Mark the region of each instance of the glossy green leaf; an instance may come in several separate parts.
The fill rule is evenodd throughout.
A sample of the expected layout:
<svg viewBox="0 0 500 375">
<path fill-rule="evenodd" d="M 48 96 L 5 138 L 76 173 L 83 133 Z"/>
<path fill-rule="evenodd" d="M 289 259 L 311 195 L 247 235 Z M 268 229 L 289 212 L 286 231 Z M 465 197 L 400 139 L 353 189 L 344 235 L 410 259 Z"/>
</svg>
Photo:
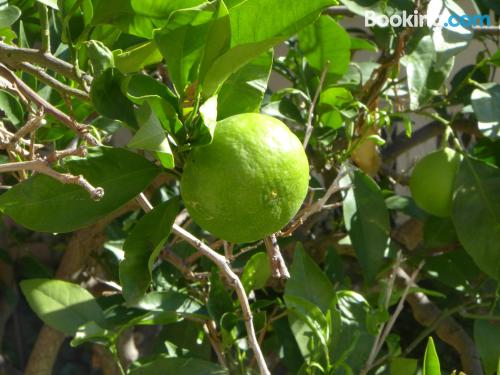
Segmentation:
<svg viewBox="0 0 500 375">
<path fill-rule="evenodd" d="M 471 101 L 478 124 L 479 130 L 486 136 L 492 139 L 500 137 L 500 84 L 489 83 L 484 85 L 485 90 L 477 89 L 472 92 Z"/>
<path fill-rule="evenodd" d="M 269 258 L 265 252 L 260 252 L 253 255 L 245 264 L 241 278 L 242 283 L 247 293 L 252 290 L 261 289 L 265 287 L 268 281 L 271 276 L 271 271 L 269 263 Z"/>
<path fill-rule="evenodd" d="M 358 259 L 364 272 L 365 277 L 368 282 L 372 281 L 376 275 L 383 262 L 385 252 L 389 243 L 389 234 L 390 228 L 388 211 L 385 204 L 384 198 L 380 189 L 372 178 L 360 171 L 355 171 L 352 180 L 353 187 L 348 192 L 343 202 L 345 224 Z"/>
<path fill-rule="evenodd" d="M 149 41 L 132 47 L 124 51 L 120 50 L 114 51 L 114 56 L 116 67 L 124 74 L 137 72 L 143 69 L 147 66 L 161 62 L 163 58 L 154 41 Z"/>
<path fill-rule="evenodd" d="M 326 312 L 335 297 L 335 293 L 332 285 L 327 277 L 315 262 L 306 252 L 301 244 L 299 243 L 295 252 L 293 263 L 290 272 L 291 277 L 286 284 L 285 295 L 293 296 L 302 298 L 310 302 L 319 307 L 321 311 Z"/>
<path fill-rule="evenodd" d="M 212 62 L 206 59 L 216 59 L 221 49 L 225 49 L 224 41 L 228 35 L 221 35 L 222 41 L 213 37 L 213 33 L 219 33 L 224 34 L 224 23 L 228 23 L 227 12 L 223 3 L 218 6 L 211 3 L 206 3 L 197 7 L 178 11 L 172 14 L 167 25 L 154 33 L 155 42 L 166 61 L 170 77 L 180 95 L 183 95 L 188 85 L 198 80 L 200 69 L 207 70 L 206 65 Z M 226 31 L 229 32 L 229 26 Z"/>
<path fill-rule="evenodd" d="M 173 358 L 159 357 L 159 358 L 147 363 L 140 365 L 129 372 L 130 375 L 152 375 L 165 374 L 188 375 L 228 375 L 229 371 L 214 363 L 194 358 Z"/>
<path fill-rule="evenodd" d="M 324 15 L 320 17 L 315 23 L 302 30 L 298 35 L 299 41 L 299 47 L 309 64 L 318 72 L 322 72 L 328 63 L 328 73 L 333 79 L 339 78 L 346 73 L 350 62 L 351 48 L 351 40 L 349 34 L 332 17 Z"/>
<path fill-rule="evenodd" d="M 98 202 L 93 201 L 88 192 L 81 187 L 73 184 L 63 184 L 46 175 L 38 174 L 16 185 L 11 189 L 0 196 L 0 210 L 21 225 L 36 231 L 61 233 L 68 232 L 90 225 L 109 213 L 122 206 L 144 190 L 159 172 L 158 168 L 142 157 L 123 149 L 102 147 L 89 150 L 89 156 L 84 159 L 76 159 L 65 162 L 65 167 L 71 174 L 82 175 L 94 186 L 100 186 L 105 190 L 104 197 Z"/>
<path fill-rule="evenodd" d="M 440 363 L 434 344 L 432 337 L 429 338 L 424 356 L 423 371 L 423 375 L 441 375 Z"/>
<path fill-rule="evenodd" d="M 248 63 L 232 75 L 229 78 L 222 86 L 218 94 L 218 121 L 233 115 L 243 113 L 258 112 L 266 90 L 271 70 L 273 58 L 273 52 L 269 51 L 262 54 Z"/>
<path fill-rule="evenodd" d="M 103 324 L 104 320 L 104 314 L 92 295 L 85 289 L 76 284 L 60 280 L 50 279 L 27 279 L 20 282 L 20 287 L 30 306 L 39 317 L 48 325 L 68 335 L 74 335 L 78 327 L 88 322 L 92 321 L 98 324 Z"/>
<path fill-rule="evenodd" d="M 111 24 L 123 31 L 127 33 L 148 39 L 152 39 L 153 31 L 166 25 L 169 17 L 175 11 L 181 9 L 194 7 L 204 2 L 203 0 L 171 0 L 167 1 L 147 0 L 94 0 L 94 13 L 93 24 Z"/>
<path fill-rule="evenodd" d="M 133 109 L 133 105 L 124 94 L 121 89 L 124 76 L 115 68 L 110 68 L 103 72 L 100 76 L 93 80 L 90 94 L 92 102 L 98 112 L 102 115 L 112 119 L 118 119 L 134 129 L 137 128 L 137 124 Z"/>
<path fill-rule="evenodd" d="M 170 169 L 175 166 L 173 154 L 168 140 L 166 134 L 166 132 L 150 105 L 146 103 L 136 110 L 137 123 L 141 124 L 139 129 L 130 141 L 127 146 L 134 149 L 139 149 L 154 152 L 162 164 L 163 167 Z"/>
<path fill-rule="evenodd" d="M 315 20 L 324 8 L 335 3 L 331 0 L 312 0 L 306 1 L 284 0 L 253 0 L 242 2 L 230 9 L 229 16 L 231 27 L 231 48 L 214 61 L 203 81 L 203 93 L 206 98 L 213 95 L 227 78 L 241 67 L 273 46 L 278 44 Z"/>
<path fill-rule="evenodd" d="M 460 167 L 455 182 L 452 217 L 460 242 L 481 270 L 496 279 L 500 281 L 500 169 L 471 158 L 465 158 Z"/>
<path fill-rule="evenodd" d="M 216 322 L 220 322 L 222 318 L 225 314 L 234 310 L 233 303 L 230 292 L 226 288 L 217 272 L 213 272 L 210 278 L 210 288 L 207 306 L 207 308 L 211 316 Z"/>
<path fill-rule="evenodd" d="M 340 128 L 344 123 L 341 111 L 352 103 L 354 99 L 350 91 L 342 87 L 333 87 L 327 89 L 322 92 L 317 106 L 317 110 L 320 115 L 321 122 L 324 126 L 336 129 Z"/>
<path fill-rule="evenodd" d="M 5 7 L 0 10 L 0 29 L 9 27 L 16 22 L 21 15 L 21 10 L 17 7 L 12 5 L 8 5 L 10 6 Z"/>
<path fill-rule="evenodd" d="M 494 374 L 500 359 L 500 327 L 497 323 L 499 321 L 490 321 L 486 319 L 478 319 L 474 321 L 474 340 L 485 370 L 485 375 L 492 375 Z"/>
<path fill-rule="evenodd" d="M 157 206 L 151 211 L 143 216 L 135 226 L 127 238 L 123 246 L 125 257 L 119 266 L 120 281 L 122 286 L 124 299 L 129 303 L 134 303 L 145 295 L 151 283 L 151 275 L 154 263 L 158 255 L 165 243 L 170 233 L 171 228 L 179 209 L 178 201 L 174 199 L 163 203 Z"/>
<path fill-rule="evenodd" d="M 6 118 L 17 128 L 23 121 L 24 116 L 24 112 L 22 107 L 17 98 L 12 95 L 4 90 L 0 90 L 0 110 L 4 112 Z"/>
</svg>

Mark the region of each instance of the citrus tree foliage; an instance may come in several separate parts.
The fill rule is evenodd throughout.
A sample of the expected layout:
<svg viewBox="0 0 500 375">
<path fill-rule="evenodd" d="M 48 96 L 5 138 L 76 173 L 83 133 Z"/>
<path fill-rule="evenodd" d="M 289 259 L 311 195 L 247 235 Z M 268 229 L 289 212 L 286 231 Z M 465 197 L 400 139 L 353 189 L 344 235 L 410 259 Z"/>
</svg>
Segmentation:
<svg viewBox="0 0 500 375">
<path fill-rule="evenodd" d="M 500 279 L 500 110 L 498 28 L 381 27 L 363 28 L 354 25 L 369 11 L 381 16 L 417 11 L 430 17 L 466 13 L 454 0 L 407 1 L 321 0 L 2 0 L 0 6 L 0 155 L 2 232 L 0 242 L 0 373 L 53 374 L 89 374 L 95 366 L 105 374 L 437 374 L 463 371 L 470 375 L 492 375 L 500 371 L 500 314 L 498 286 Z M 190 219 L 182 199 L 179 185 L 190 151 L 211 144 L 219 121 L 234 115 L 259 112 L 283 121 L 305 146 L 311 169 L 308 195 L 296 217 L 276 234 L 251 243 L 229 243 L 213 236 Z M 500 10 L 495 0 L 473 0 L 467 6 L 497 22 Z"/>
</svg>

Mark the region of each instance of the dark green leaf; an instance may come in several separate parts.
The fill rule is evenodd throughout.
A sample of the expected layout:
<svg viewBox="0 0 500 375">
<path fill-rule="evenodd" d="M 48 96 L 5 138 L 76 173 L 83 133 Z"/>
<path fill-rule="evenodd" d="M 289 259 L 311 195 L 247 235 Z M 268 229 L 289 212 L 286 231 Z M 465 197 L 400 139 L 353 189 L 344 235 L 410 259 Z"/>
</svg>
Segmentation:
<svg viewBox="0 0 500 375">
<path fill-rule="evenodd" d="M 335 293 L 333 287 L 327 277 L 315 262 L 306 252 L 301 244 L 299 243 L 295 252 L 293 263 L 290 272 L 291 276 L 290 280 L 286 283 L 285 295 L 299 297 L 304 299 L 319 307 L 321 311 L 326 312 L 335 297 Z"/>
<path fill-rule="evenodd" d="M 441 375 L 440 364 L 439 360 L 434 344 L 432 337 L 429 337 L 424 357 L 423 371 L 423 375 Z"/>
<path fill-rule="evenodd" d="M 74 335 L 79 326 L 91 321 L 101 324 L 104 322 L 104 316 L 100 307 L 90 293 L 79 285 L 60 280 L 44 279 L 29 279 L 20 282 L 20 287 L 30 306 L 39 317 L 48 325 L 68 335 Z"/>
<path fill-rule="evenodd" d="M 390 228 L 388 212 L 385 203 L 384 198 L 380 189 L 372 178 L 360 171 L 355 171 L 352 180 L 353 188 L 348 191 L 343 203 L 345 224 L 358 259 L 362 267 L 367 281 L 369 282 L 374 279 L 383 261 L 384 255 L 389 243 L 389 232 Z"/>
<path fill-rule="evenodd" d="M 486 319 L 479 319 L 474 321 L 474 340 L 485 370 L 485 375 L 492 375 L 494 374 L 500 359 L 500 325 L 497 325 L 498 321 L 489 321 Z"/>
<path fill-rule="evenodd" d="M 267 87 L 268 81 L 271 71 L 273 56 L 273 52 L 269 51 L 262 54 L 250 62 L 232 75 L 222 86 L 218 96 L 218 121 L 233 115 L 243 113 L 258 112 Z"/>
<path fill-rule="evenodd" d="M 484 84 L 485 90 L 477 89 L 472 92 L 471 101 L 478 123 L 479 130 L 486 136 L 492 139 L 500 137 L 500 84 L 490 83 L 492 84 Z"/>
<path fill-rule="evenodd" d="M 4 112 L 5 116 L 14 126 L 18 127 L 22 123 L 24 116 L 23 109 L 17 98 L 16 98 L 4 90 L 0 90 L 0 110 Z"/>
<path fill-rule="evenodd" d="M 174 199 L 163 203 L 157 206 L 150 212 L 141 218 L 125 241 L 123 248 L 125 255 L 125 259 L 119 264 L 120 280 L 123 290 L 123 296 L 128 303 L 133 303 L 145 295 L 151 283 L 151 272 L 155 261 L 170 233 L 170 230 L 179 209 L 178 201 Z"/>
<path fill-rule="evenodd" d="M 133 105 L 121 90 L 122 82 L 124 77 L 117 68 L 110 68 L 105 71 L 97 78 L 93 81 L 90 93 L 91 99 L 97 111 L 102 115 L 112 119 L 117 119 L 122 121 L 129 126 L 133 128 L 137 128 L 137 123 L 134 114 Z"/>
<path fill-rule="evenodd" d="M 93 201 L 87 192 L 82 187 L 71 184 L 63 184 L 46 175 L 38 174 L 19 184 L 0 196 L 0 209 L 7 215 L 23 226 L 36 231 L 61 233 L 75 230 L 90 225 L 102 217 L 120 207 L 144 190 L 159 172 L 158 168 L 142 157 L 123 149 L 103 147 L 89 150 L 89 156 L 85 159 L 74 159 L 65 163 L 65 167 L 71 174 L 82 175 L 94 186 L 101 186 L 105 192 L 104 197 L 98 202 Z"/>
<path fill-rule="evenodd" d="M 213 272 L 210 278 L 210 289 L 207 307 L 209 312 L 212 317 L 216 322 L 220 322 L 222 317 L 226 313 L 233 311 L 233 303 L 231 295 L 225 287 L 221 280 L 219 275 L 217 272 Z"/>
<path fill-rule="evenodd" d="M 227 370 L 214 363 L 193 358 L 161 358 L 161 357 L 148 363 L 142 364 L 140 366 L 133 369 L 128 373 L 131 375 L 152 375 L 165 374 L 188 375 L 227 375 L 229 374 Z"/>
<path fill-rule="evenodd" d="M 460 242 L 481 270 L 496 279 L 500 281 L 500 170 L 494 167 L 471 158 L 465 158 L 460 166 L 455 183 L 452 217 Z"/>
<path fill-rule="evenodd" d="M 255 254 L 246 262 L 241 279 L 243 285 L 248 294 L 252 290 L 261 289 L 265 287 L 267 283 L 269 278 L 271 277 L 271 273 L 268 256 L 265 252 L 260 252 Z"/>
<path fill-rule="evenodd" d="M 93 68 L 94 76 L 96 77 L 100 76 L 103 72 L 109 68 L 113 68 L 115 64 L 113 54 L 101 41 L 91 40 L 86 43 L 89 58 Z"/>
</svg>

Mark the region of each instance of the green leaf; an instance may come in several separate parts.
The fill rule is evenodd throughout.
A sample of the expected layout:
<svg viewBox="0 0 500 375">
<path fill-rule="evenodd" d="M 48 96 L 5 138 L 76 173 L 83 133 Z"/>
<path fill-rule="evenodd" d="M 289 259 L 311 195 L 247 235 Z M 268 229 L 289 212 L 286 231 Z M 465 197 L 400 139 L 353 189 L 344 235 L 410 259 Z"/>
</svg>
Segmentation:
<svg viewBox="0 0 500 375">
<path fill-rule="evenodd" d="M 82 187 L 72 184 L 63 184 L 46 175 L 38 174 L 18 184 L 0 196 L 0 210 L 20 224 L 35 231 L 60 233 L 73 231 L 91 224 L 125 204 L 146 188 L 159 172 L 158 168 L 142 157 L 123 149 L 102 147 L 89 150 L 89 156 L 84 159 L 75 159 L 65 162 L 65 169 L 75 175 L 82 175 L 94 186 L 101 186 L 105 192 L 104 197 L 98 202 L 93 201 L 87 192 Z"/>
<path fill-rule="evenodd" d="M 491 84 L 484 84 L 485 90 L 477 89 L 472 92 L 471 101 L 478 124 L 479 130 L 486 136 L 492 139 L 500 138 L 500 84 L 489 83 Z"/>
<path fill-rule="evenodd" d="M 439 360 L 434 344 L 432 337 L 429 338 L 424 356 L 423 375 L 441 375 L 440 364 Z"/>
<path fill-rule="evenodd" d="M 371 351 L 376 334 L 368 325 L 374 314 L 370 306 L 363 296 L 353 291 L 339 291 L 331 305 L 330 313 L 332 320 L 332 333 L 333 339 L 330 345 L 330 356 L 335 363 L 337 367 L 343 368 L 344 363 L 348 365 L 354 374 L 360 373 L 366 362 Z"/>
<path fill-rule="evenodd" d="M 212 141 L 215 130 L 217 123 L 217 104 L 218 106 L 217 95 L 206 100 L 200 107 L 199 111 L 200 115 L 197 128 L 194 135 L 192 137 L 193 139 L 192 144 L 197 146 L 207 144 Z"/>
<path fill-rule="evenodd" d="M 351 50 L 364 50 L 372 52 L 376 52 L 379 50 L 378 49 L 377 45 L 373 42 L 369 40 L 360 38 L 352 37 L 353 36 L 350 37 L 351 43 Z"/>
<path fill-rule="evenodd" d="M 24 112 L 22 107 L 17 98 L 12 95 L 4 90 L 0 90 L 0 110 L 3 111 L 8 120 L 17 128 L 23 121 L 24 116 Z"/>
<path fill-rule="evenodd" d="M 466 157 L 462 162 L 455 181 L 452 217 L 460 242 L 481 270 L 497 280 L 500 280 L 500 170 L 494 167 L 471 158 Z"/>
<path fill-rule="evenodd" d="M 268 256 L 265 252 L 260 252 L 253 255 L 245 264 L 241 278 L 242 283 L 247 293 L 253 290 L 260 289 L 264 288 L 268 281 L 271 276 L 271 273 Z"/>
<path fill-rule="evenodd" d="M 474 340 L 485 370 L 485 375 L 493 375 L 499 363 L 500 349 L 500 326 L 493 321 L 489 321 L 486 319 L 478 319 L 474 321 Z"/>
<path fill-rule="evenodd" d="M 334 129 L 340 128 L 344 123 L 341 111 L 352 103 L 354 99 L 350 91 L 342 87 L 333 87 L 325 90 L 321 93 L 317 108 L 318 114 L 320 114 L 321 123 L 325 126 Z"/>
<path fill-rule="evenodd" d="M 210 288 L 207 306 L 207 308 L 211 316 L 216 322 L 220 322 L 223 315 L 234 310 L 233 305 L 233 301 L 231 295 L 225 287 L 220 278 L 218 272 L 213 272 L 210 278 Z"/>
<path fill-rule="evenodd" d="M 170 169 L 175 166 L 173 154 L 164 129 L 158 118 L 148 103 L 146 103 L 136 110 L 137 122 L 141 124 L 140 128 L 129 142 L 127 146 L 134 149 L 139 149 L 154 152 L 164 167 Z"/>
<path fill-rule="evenodd" d="M 299 44 L 299 48 L 304 55 L 308 63 L 318 72 L 322 72 L 328 63 L 328 74 L 330 78 L 334 80 L 339 78 L 347 72 L 350 61 L 351 49 L 351 40 L 349 34 L 332 17 L 324 15 L 320 17 L 315 23 L 302 30 L 298 36 Z"/>
<path fill-rule="evenodd" d="M 145 74 L 135 74 L 128 78 L 126 85 L 126 94 L 129 99 L 136 104 L 142 104 L 147 100 L 154 107 L 153 103 L 148 100 L 152 99 L 162 99 L 166 100 L 172 109 L 176 109 L 171 113 L 180 112 L 178 108 L 178 97 L 164 84 Z M 157 114 L 165 128 L 167 128 L 162 120 L 162 117 Z"/>
<path fill-rule="evenodd" d="M 288 309 L 288 315 L 290 327 L 293 333 L 298 346 L 303 357 L 307 361 L 325 361 L 325 353 L 328 353 L 329 329 L 329 325 L 325 316 L 315 304 L 303 298 L 285 294 L 284 298 Z"/>
<path fill-rule="evenodd" d="M 426 89 L 426 84 L 428 81 L 429 73 L 431 70 L 435 56 L 434 45 L 431 36 L 424 36 L 420 41 L 417 48 L 412 52 L 401 59 L 401 61 L 406 67 L 410 100 L 410 108 L 413 110 L 418 109 L 420 105 L 420 99 Z"/>
<path fill-rule="evenodd" d="M 133 110 L 133 105 L 123 93 L 121 89 L 124 76 L 115 68 L 109 68 L 100 75 L 100 76 L 93 80 L 90 95 L 93 104 L 98 112 L 102 115 L 112 119 L 117 119 L 122 121 L 129 126 L 135 129 L 138 127 Z"/>
<path fill-rule="evenodd" d="M 240 3 L 229 10 L 229 15 L 231 27 L 231 48 L 215 60 L 208 71 L 202 84 L 204 97 L 209 97 L 213 95 L 227 78 L 241 67 L 273 46 L 285 40 L 316 19 L 324 8 L 335 4 L 334 0 L 312 0 L 306 1 L 284 0 L 248 0 Z"/>
<path fill-rule="evenodd" d="M 171 228 L 179 209 L 178 201 L 175 199 L 163 203 L 157 206 L 151 211 L 143 216 L 138 222 L 127 238 L 123 246 L 123 250 L 125 254 L 125 258 L 119 265 L 120 282 L 123 289 L 123 296 L 128 303 L 134 303 L 145 295 L 151 283 L 152 277 L 152 269 L 158 255 L 165 243 L 170 233 Z"/>
<path fill-rule="evenodd" d="M 124 74 L 137 72 L 143 69 L 147 66 L 161 62 L 163 58 L 154 41 L 149 41 L 132 47 L 125 51 L 119 50 L 114 51 L 114 56 L 116 67 Z"/>
<path fill-rule="evenodd" d="M 273 58 L 273 51 L 271 50 L 260 55 L 251 61 L 236 72 L 223 84 L 218 94 L 218 120 L 238 114 L 243 113 L 258 112 L 267 88 L 268 81 L 270 76 Z"/>
<path fill-rule="evenodd" d="M 89 41 L 85 42 L 90 60 L 93 68 L 94 76 L 96 77 L 100 76 L 103 72 L 109 68 L 113 68 L 115 64 L 113 55 L 111 51 L 100 41 L 94 40 Z"/>
<path fill-rule="evenodd" d="M 436 54 L 437 52 L 435 69 L 439 69 L 452 57 L 456 55 L 460 52 L 466 49 L 473 36 L 473 31 L 462 26 L 455 27 L 447 25 L 443 27 L 431 27 L 432 39 Z M 431 22 L 438 19 L 447 21 L 452 14 L 459 16 L 467 15 L 461 7 L 451 0 L 432 0 L 428 3 L 427 10 L 427 17 Z"/>
<path fill-rule="evenodd" d="M 228 23 L 227 14 L 224 4 L 220 2 L 218 7 L 212 3 L 205 3 L 195 8 L 186 9 L 174 12 L 170 18 L 168 24 L 160 30 L 155 31 L 154 36 L 155 42 L 166 61 L 170 77 L 179 95 L 183 96 L 187 86 L 196 82 L 200 74 L 200 69 L 207 70 L 206 64 L 210 64 L 218 55 L 220 49 L 226 48 L 224 41 L 227 35 L 221 35 L 222 39 L 214 38 L 214 34 L 223 33 L 223 24 Z"/>
<path fill-rule="evenodd" d="M 60 280 L 48 279 L 28 279 L 21 281 L 20 285 L 21 289 L 33 311 L 48 325 L 68 335 L 74 335 L 78 327 L 88 322 L 93 321 L 99 324 L 103 324 L 104 320 L 104 314 L 92 295 L 85 289 L 76 284 Z"/>
<path fill-rule="evenodd" d="M 414 375 L 417 371 L 418 367 L 418 363 L 417 359 L 396 357 L 396 358 L 392 359 L 390 365 L 390 375 Z"/>
<path fill-rule="evenodd" d="M 94 17 L 92 21 L 93 25 L 104 24 L 111 24 L 123 31 L 127 33 L 148 39 L 152 39 L 153 31 L 166 25 L 170 16 L 174 11 L 185 8 L 190 8 L 203 3 L 203 0 L 171 0 L 167 1 L 147 0 L 94 0 Z"/>
<path fill-rule="evenodd" d="M 229 373 L 227 370 L 214 363 L 194 358 L 161 358 L 161 357 L 150 362 L 143 364 L 133 369 L 128 373 L 131 375 L 152 375 L 165 374 L 188 375 L 228 375 Z"/>
<path fill-rule="evenodd" d="M 299 297 L 308 301 L 319 307 L 321 311 L 326 312 L 335 296 L 333 287 L 328 278 L 310 256 L 306 252 L 301 244 L 299 243 L 295 252 L 293 263 L 290 271 L 291 277 L 286 284 L 285 295 Z"/>
<path fill-rule="evenodd" d="M 8 5 L 10 6 L 5 7 L 0 10 L 0 29 L 9 27 L 16 22 L 21 15 L 21 10 L 17 7 L 12 5 Z"/>
<path fill-rule="evenodd" d="M 367 282 L 373 281 L 383 261 L 384 255 L 389 243 L 389 234 L 390 228 L 388 211 L 382 193 L 380 189 L 372 178 L 360 171 L 355 171 L 352 180 L 353 187 L 348 191 L 343 204 L 345 225 L 358 259 L 362 267 Z"/>
</svg>

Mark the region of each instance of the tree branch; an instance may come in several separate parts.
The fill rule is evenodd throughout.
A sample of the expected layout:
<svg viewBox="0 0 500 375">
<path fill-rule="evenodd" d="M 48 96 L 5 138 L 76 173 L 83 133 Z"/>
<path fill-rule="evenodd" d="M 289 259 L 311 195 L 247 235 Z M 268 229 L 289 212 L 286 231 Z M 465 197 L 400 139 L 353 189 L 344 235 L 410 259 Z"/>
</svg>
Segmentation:
<svg viewBox="0 0 500 375">
<path fill-rule="evenodd" d="M 15 66 L 22 62 L 30 62 L 58 73 L 73 81 L 80 82 L 84 81 L 87 85 L 92 82 L 92 77 L 84 71 L 80 76 L 73 65 L 50 54 L 46 54 L 36 49 L 22 48 L 10 45 L 0 42 L 0 61 L 10 66 Z"/>
<path fill-rule="evenodd" d="M 50 114 L 57 118 L 60 121 L 76 132 L 89 144 L 93 146 L 97 146 L 98 142 L 88 131 L 88 127 L 78 123 L 69 116 L 58 109 L 41 97 L 35 92 L 10 70 L 4 65 L 0 63 L 0 75 L 11 84 L 16 87 L 21 94 L 26 98 L 30 100 L 39 107 L 44 109 L 46 113 Z"/>
<path fill-rule="evenodd" d="M 172 232 L 190 244 L 215 264 L 228 281 L 229 285 L 233 288 L 236 293 L 241 306 L 248 337 L 249 344 L 253 351 L 257 361 L 261 375 L 271 375 L 266 363 L 257 339 L 253 323 L 253 317 L 247 295 L 241 281 L 231 268 L 225 257 L 221 255 L 212 249 L 185 229 L 174 223 L 172 227 Z M 153 208 L 151 204 L 142 193 L 136 199 L 145 212 L 150 212 Z"/>
</svg>

